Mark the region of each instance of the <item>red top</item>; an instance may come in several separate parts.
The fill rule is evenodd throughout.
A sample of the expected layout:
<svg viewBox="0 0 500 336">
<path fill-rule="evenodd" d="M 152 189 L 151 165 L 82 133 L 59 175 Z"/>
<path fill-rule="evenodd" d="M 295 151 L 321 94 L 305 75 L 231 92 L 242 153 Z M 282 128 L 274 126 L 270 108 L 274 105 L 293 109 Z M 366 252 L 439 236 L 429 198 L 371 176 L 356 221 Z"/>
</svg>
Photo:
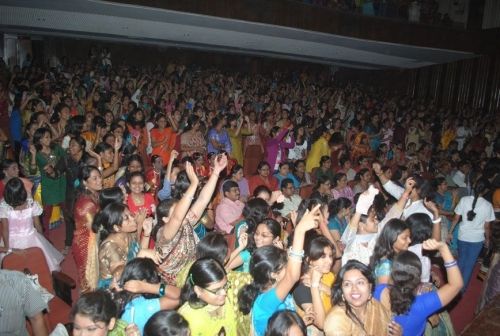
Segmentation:
<svg viewBox="0 0 500 336">
<path fill-rule="evenodd" d="M 146 215 L 148 216 L 152 216 L 153 214 L 152 205 L 156 205 L 156 202 L 153 196 L 149 193 L 144 193 L 144 204 L 139 206 L 136 205 L 131 194 L 129 194 L 127 200 L 127 204 L 131 213 L 131 214 L 135 216 L 141 209 L 146 209 Z"/>
<path fill-rule="evenodd" d="M 278 180 L 273 176 L 268 176 L 267 179 L 262 178 L 259 174 L 252 176 L 248 179 L 249 189 L 250 195 L 252 195 L 254 191 L 258 186 L 263 185 L 267 187 L 272 191 L 274 191 L 278 190 Z"/>
</svg>

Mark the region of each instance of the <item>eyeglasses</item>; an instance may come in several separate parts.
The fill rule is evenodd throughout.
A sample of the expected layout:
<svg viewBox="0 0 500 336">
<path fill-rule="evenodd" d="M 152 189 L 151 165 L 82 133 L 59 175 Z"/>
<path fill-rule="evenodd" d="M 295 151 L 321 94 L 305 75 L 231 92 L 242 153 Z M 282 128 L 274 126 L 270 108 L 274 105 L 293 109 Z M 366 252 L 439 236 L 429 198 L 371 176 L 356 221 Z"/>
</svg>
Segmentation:
<svg viewBox="0 0 500 336">
<path fill-rule="evenodd" d="M 228 280 L 224 286 L 217 289 L 212 289 L 202 288 L 206 291 L 214 295 L 221 296 L 227 293 L 227 291 L 230 287 L 230 283 Z"/>
</svg>

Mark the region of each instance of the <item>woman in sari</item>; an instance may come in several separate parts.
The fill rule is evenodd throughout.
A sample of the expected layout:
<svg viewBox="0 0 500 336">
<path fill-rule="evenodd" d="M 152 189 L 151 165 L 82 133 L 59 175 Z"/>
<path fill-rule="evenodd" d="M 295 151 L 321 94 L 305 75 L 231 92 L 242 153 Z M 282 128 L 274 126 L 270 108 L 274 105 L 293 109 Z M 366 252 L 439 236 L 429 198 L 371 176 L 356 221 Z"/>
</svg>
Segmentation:
<svg viewBox="0 0 500 336">
<path fill-rule="evenodd" d="M 194 260 L 197 240 L 193 227 L 197 224 L 205 209 L 210 202 L 214 191 L 216 187 L 219 175 L 227 166 L 227 157 L 222 154 L 214 163 L 214 170 L 199 195 L 195 202 L 191 206 L 199 181 L 191 163 L 186 162 L 186 171 L 190 184 L 181 195 L 172 199 L 160 202 L 157 208 L 157 214 L 158 222 L 152 236 L 156 238 L 156 248 L 160 255 L 162 260 L 159 267 L 162 278 L 167 284 L 175 285 L 176 278 L 180 270 L 188 263 Z"/>
<path fill-rule="evenodd" d="M 239 165 L 243 165 L 243 151 L 242 147 L 243 137 L 247 136 L 252 134 L 250 130 L 251 129 L 250 122 L 248 116 L 242 117 L 243 116 L 238 117 L 232 114 L 228 119 L 229 127 L 227 131 L 229 135 L 232 148 L 231 157 L 235 159 Z M 242 127 L 244 122 L 248 123 L 245 128 Z"/>
<path fill-rule="evenodd" d="M 270 189 L 271 191 L 275 191 L 279 189 L 278 181 L 275 177 L 270 174 L 270 164 L 266 161 L 261 161 L 257 168 L 257 174 L 250 177 L 248 181 L 250 194 L 253 194 L 255 190 L 258 186 L 263 185 Z"/>
<path fill-rule="evenodd" d="M 96 270 L 98 266 L 95 256 L 97 252 L 97 243 L 95 237 L 91 230 L 92 223 L 95 216 L 99 209 L 99 193 L 102 189 L 102 179 L 100 171 L 94 166 L 86 166 L 79 172 L 79 178 L 81 189 L 80 195 L 77 198 L 74 208 L 74 214 L 75 228 L 72 246 L 72 251 L 78 273 L 80 288 L 82 293 L 88 292 L 94 290 L 97 279 L 97 274 Z"/>
<path fill-rule="evenodd" d="M 390 313 L 377 301 L 372 298 L 375 286 L 375 282 L 370 268 L 359 261 L 354 260 L 350 260 L 343 266 L 338 274 L 332 290 L 332 303 L 333 307 L 326 317 L 324 324 L 324 331 L 326 336 L 362 335 L 401 335 L 401 328 L 395 323 L 391 321 Z"/>
<path fill-rule="evenodd" d="M 207 142 L 204 137 L 200 129 L 202 123 L 197 115 L 192 115 L 189 120 L 186 127 L 180 137 L 180 142 L 182 157 L 189 156 L 197 152 L 197 153 L 206 154 L 206 150 Z M 163 162 L 168 162 L 167 160 Z"/>
<path fill-rule="evenodd" d="M 351 159 L 353 162 L 357 162 L 357 159 L 362 156 L 365 157 L 372 157 L 372 152 L 369 143 L 369 139 L 368 135 L 364 132 L 360 132 L 355 137 L 351 152 Z"/>
<path fill-rule="evenodd" d="M 255 112 L 250 112 L 249 119 L 252 124 L 251 130 L 253 134 L 246 137 L 244 147 L 244 175 L 248 177 L 256 171 L 259 163 L 263 160 L 264 156 L 264 148 L 262 140 L 263 129 L 260 123 L 256 123 L 256 116 Z"/>
<path fill-rule="evenodd" d="M 156 262 L 160 261 L 157 254 L 154 250 L 147 250 L 152 226 L 152 216 L 138 224 L 125 204 L 115 202 L 109 204 L 96 215 L 92 224 L 92 229 L 94 233 L 98 234 L 100 243 L 98 255 L 99 259 L 99 278 L 97 286 L 100 288 L 113 288 L 119 279 L 127 262 L 137 257 L 147 257 Z"/>
<path fill-rule="evenodd" d="M 152 155 L 156 155 L 162 158 L 163 162 L 169 162 L 171 152 L 175 145 L 177 135 L 171 127 L 167 127 L 167 120 L 166 116 L 162 114 L 158 114 L 156 118 L 156 127 L 150 130 L 152 151 Z"/>
</svg>

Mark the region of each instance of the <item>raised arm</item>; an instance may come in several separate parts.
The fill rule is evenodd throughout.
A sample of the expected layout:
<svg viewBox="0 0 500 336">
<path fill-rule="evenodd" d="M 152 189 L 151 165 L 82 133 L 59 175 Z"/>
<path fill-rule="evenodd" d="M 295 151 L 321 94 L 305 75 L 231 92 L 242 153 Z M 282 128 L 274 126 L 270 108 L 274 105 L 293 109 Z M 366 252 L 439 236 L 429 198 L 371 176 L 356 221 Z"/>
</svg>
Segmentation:
<svg viewBox="0 0 500 336">
<path fill-rule="evenodd" d="M 201 217 L 205 209 L 209 203 L 215 190 L 218 180 L 220 172 L 226 168 L 228 160 L 225 154 L 217 157 L 214 163 L 214 169 L 209 179 L 201 191 L 199 196 L 191 208 L 191 212 L 198 218 Z"/>
<path fill-rule="evenodd" d="M 276 294 L 280 300 L 284 300 L 300 277 L 302 260 L 301 253 L 303 257 L 304 236 L 306 232 L 317 227 L 320 220 L 321 211 L 320 210 L 321 205 L 319 204 L 310 211 L 306 212 L 296 227 L 292 245 L 289 255 L 284 278 L 277 283 L 276 288 Z"/>
<path fill-rule="evenodd" d="M 379 163 L 373 163 L 372 167 L 375 172 L 375 173 L 379 178 L 383 187 L 389 194 L 397 199 L 399 199 L 403 193 L 404 189 L 388 179 L 382 171 Z"/>
<path fill-rule="evenodd" d="M 181 199 L 176 205 L 173 211 L 173 214 L 168 218 L 159 218 L 157 220 L 168 221 L 168 225 L 165 225 L 163 232 L 163 235 L 166 240 L 171 240 L 175 235 L 179 229 L 183 222 L 188 211 L 195 194 L 199 181 L 197 176 L 191 163 L 186 162 L 186 172 L 190 182 L 190 184 L 188 188 Z"/>
<path fill-rule="evenodd" d="M 427 250 L 438 250 L 440 253 L 443 259 L 447 274 L 448 283 L 442 286 L 438 289 L 437 293 L 440 299 L 442 306 L 445 306 L 453 300 L 463 287 L 463 281 L 462 276 L 457 263 L 449 249 L 448 245 L 443 242 L 439 242 L 433 239 L 431 239 L 424 241 L 423 248 Z"/>
</svg>

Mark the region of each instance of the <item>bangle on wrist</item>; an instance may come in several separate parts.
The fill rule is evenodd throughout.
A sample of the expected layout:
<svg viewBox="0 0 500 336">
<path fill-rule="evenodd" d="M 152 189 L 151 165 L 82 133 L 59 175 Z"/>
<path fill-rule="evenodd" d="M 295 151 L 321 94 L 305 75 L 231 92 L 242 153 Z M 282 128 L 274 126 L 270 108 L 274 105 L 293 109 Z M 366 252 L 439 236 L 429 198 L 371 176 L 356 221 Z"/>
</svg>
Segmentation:
<svg viewBox="0 0 500 336">
<path fill-rule="evenodd" d="M 319 288 L 320 284 L 321 283 L 311 283 L 310 288 Z"/>
<path fill-rule="evenodd" d="M 452 261 L 443 263 L 445 264 L 444 265 L 446 269 L 454 267 L 458 265 L 457 261 L 455 260 Z"/>
<path fill-rule="evenodd" d="M 442 223 L 440 222 L 442 221 L 441 217 L 439 217 L 431 222 L 434 224 Z"/>
<path fill-rule="evenodd" d="M 302 260 L 304 257 L 304 250 L 299 251 L 295 251 L 290 247 L 288 251 L 288 256 L 294 258 Z"/>
</svg>

